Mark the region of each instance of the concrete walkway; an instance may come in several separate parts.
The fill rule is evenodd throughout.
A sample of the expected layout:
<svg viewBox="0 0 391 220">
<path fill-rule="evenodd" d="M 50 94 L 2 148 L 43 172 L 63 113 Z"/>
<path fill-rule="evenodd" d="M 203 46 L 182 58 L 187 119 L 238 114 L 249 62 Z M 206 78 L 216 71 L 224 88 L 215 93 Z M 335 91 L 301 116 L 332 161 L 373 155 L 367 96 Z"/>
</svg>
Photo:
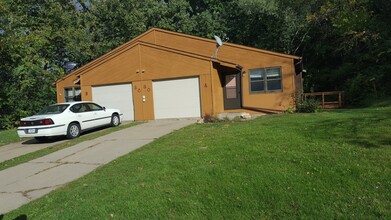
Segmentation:
<svg viewBox="0 0 391 220">
<path fill-rule="evenodd" d="M 89 173 L 99 167 L 117 158 L 143 146 L 164 135 L 191 124 L 195 123 L 198 119 L 175 119 L 171 120 L 160 120 L 152 121 L 109 134 L 90 141 L 86 141 L 76 145 L 53 153 L 48 155 L 8 169 L 0 171 L 0 215 L 13 210 L 58 188 Z"/>
</svg>

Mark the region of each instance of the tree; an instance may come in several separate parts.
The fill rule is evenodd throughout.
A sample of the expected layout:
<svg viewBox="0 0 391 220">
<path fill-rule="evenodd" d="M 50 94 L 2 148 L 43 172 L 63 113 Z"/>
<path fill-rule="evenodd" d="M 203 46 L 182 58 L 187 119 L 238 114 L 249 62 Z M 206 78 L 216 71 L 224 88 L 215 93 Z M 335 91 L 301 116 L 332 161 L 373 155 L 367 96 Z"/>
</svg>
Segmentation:
<svg viewBox="0 0 391 220">
<path fill-rule="evenodd" d="M 2 82 L 1 99 L 1 110 L 0 126 L 10 126 L 19 120 L 19 118 L 33 113 L 40 109 L 43 106 L 55 102 L 55 89 L 54 82 L 65 73 L 63 66 L 66 61 L 73 58 L 72 52 L 67 46 L 74 43 L 68 34 L 72 32 L 83 31 L 75 29 L 76 20 L 78 13 L 74 6 L 73 1 L 43 1 L 37 0 L 29 1 L 15 0 L 17 1 L 5 0 L 1 2 L 2 18 L 2 24 L 1 28 L 2 32 L 0 36 L 1 49 L 0 53 L 3 61 L 0 65 L 0 70 Z"/>
<path fill-rule="evenodd" d="M 14 125 L 19 118 L 33 113 L 43 106 L 55 101 L 55 89 L 54 82 L 65 74 L 64 65 L 71 60 L 81 66 L 154 27 L 210 38 L 217 34 L 225 41 L 296 55 L 304 57 L 304 64 L 309 73 L 305 75 L 305 85 L 307 90 L 313 89 L 318 91 L 345 90 L 351 102 L 354 103 L 368 96 L 391 95 L 391 88 L 388 84 L 391 80 L 391 30 L 389 26 L 391 18 L 391 2 L 387 0 L 235 0 L 94 0 L 87 1 L 71 0 L 54 0 L 50 1 L 38 0 L 2 0 L 0 4 L 0 90 L 0 128 Z"/>
<path fill-rule="evenodd" d="M 321 5 L 307 20 L 313 25 L 307 46 L 304 52 L 310 75 L 307 76 L 308 87 L 313 87 L 316 91 L 333 90 L 343 90 L 347 91 L 348 99 L 352 104 L 356 103 L 368 96 L 374 95 L 377 96 L 380 88 L 383 94 L 387 93 L 387 86 L 385 82 L 389 81 L 390 64 L 383 58 L 390 57 L 388 52 L 390 35 L 388 29 L 384 26 L 387 21 L 387 16 L 385 12 L 390 9 L 390 4 L 382 1 L 384 7 L 380 11 L 378 7 L 380 5 L 368 0 L 347 1 L 325 0 Z"/>
</svg>

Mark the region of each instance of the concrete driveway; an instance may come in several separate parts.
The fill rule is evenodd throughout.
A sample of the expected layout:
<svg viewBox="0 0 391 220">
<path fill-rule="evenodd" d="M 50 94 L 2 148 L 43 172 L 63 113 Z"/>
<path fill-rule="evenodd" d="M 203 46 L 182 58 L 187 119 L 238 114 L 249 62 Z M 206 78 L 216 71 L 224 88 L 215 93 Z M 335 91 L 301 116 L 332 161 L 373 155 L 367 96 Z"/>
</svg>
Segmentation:
<svg viewBox="0 0 391 220">
<path fill-rule="evenodd" d="M 143 146 L 164 135 L 181 128 L 195 123 L 198 119 L 173 119 L 171 120 L 161 120 L 151 121 L 100 137 L 94 140 L 86 141 L 76 145 L 28 162 L 2 171 L 0 171 L 0 215 L 13 210 L 58 188 L 89 173 L 99 167 L 117 158 Z"/>
<path fill-rule="evenodd" d="M 20 156 L 49 147 L 53 146 L 60 143 L 67 141 L 66 139 L 62 138 L 56 138 L 44 143 L 40 143 L 33 139 L 28 140 L 21 142 L 14 143 L 3 146 L 0 147 L 0 163 Z"/>
</svg>

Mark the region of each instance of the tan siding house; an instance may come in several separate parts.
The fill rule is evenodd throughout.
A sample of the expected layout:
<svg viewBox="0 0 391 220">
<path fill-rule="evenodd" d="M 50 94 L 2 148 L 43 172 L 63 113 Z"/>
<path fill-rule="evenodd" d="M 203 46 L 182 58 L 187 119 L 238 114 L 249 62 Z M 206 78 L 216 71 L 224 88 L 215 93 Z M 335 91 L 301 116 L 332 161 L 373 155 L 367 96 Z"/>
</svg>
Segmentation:
<svg viewBox="0 0 391 220">
<path fill-rule="evenodd" d="M 302 81 L 301 76 L 300 57 L 283 54 L 229 43 L 225 43 L 219 48 L 217 57 L 212 57 L 216 50 L 216 41 L 169 31 L 154 28 L 80 68 L 68 75 L 57 81 L 57 101 L 62 102 L 78 99 L 94 101 L 104 106 L 119 108 L 126 115 L 125 120 L 146 120 L 167 118 L 198 117 L 226 112 L 242 111 L 279 112 L 284 111 L 294 104 L 294 95 L 301 90 Z"/>
</svg>

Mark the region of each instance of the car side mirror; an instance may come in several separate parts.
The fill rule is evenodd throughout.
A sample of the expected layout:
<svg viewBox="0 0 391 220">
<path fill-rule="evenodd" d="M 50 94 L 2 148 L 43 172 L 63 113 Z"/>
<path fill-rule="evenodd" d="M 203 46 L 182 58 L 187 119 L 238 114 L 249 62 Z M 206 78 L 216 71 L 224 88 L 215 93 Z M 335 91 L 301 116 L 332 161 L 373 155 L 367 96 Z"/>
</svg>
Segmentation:
<svg viewBox="0 0 391 220">
<path fill-rule="evenodd" d="M 103 110 L 106 111 L 106 109 L 107 108 L 103 107 Z"/>
</svg>

